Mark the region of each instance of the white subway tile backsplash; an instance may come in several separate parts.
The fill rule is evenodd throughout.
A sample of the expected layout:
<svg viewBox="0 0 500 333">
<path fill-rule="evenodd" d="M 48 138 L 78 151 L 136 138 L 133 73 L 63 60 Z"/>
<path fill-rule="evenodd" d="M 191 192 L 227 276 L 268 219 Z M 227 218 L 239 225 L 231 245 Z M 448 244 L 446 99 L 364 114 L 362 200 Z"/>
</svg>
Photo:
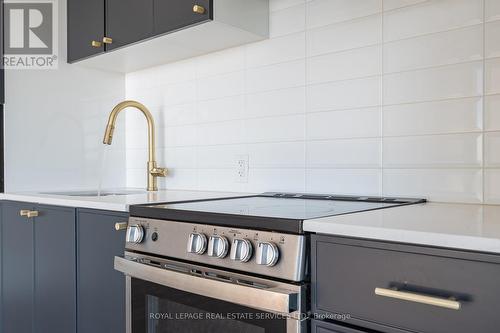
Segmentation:
<svg viewBox="0 0 500 333">
<path fill-rule="evenodd" d="M 342 194 L 359 194 L 362 187 L 362 192 L 366 195 L 381 195 L 382 189 L 382 177 L 381 170 L 377 169 L 306 169 L 306 191 L 313 193 Z"/>
<path fill-rule="evenodd" d="M 245 69 L 245 61 L 246 59 L 245 48 L 233 48 L 213 53 L 195 58 L 196 78 L 201 78 L 223 74 L 227 73 L 240 71 Z"/>
<path fill-rule="evenodd" d="M 301 60 L 297 61 L 289 62 L 257 68 L 248 69 L 246 77 L 246 87 L 248 93 L 253 93 L 270 90 L 287 88 L 300 86 L 305 84 L 305 60 Z"/>
<path fill-rule="evenodd" d="M 449 64 L 477 60 L 481 60 L 483 56 L 483 25 L 476 25 L 455 30 L 444 32 L 391 42 L 384 45 L 384 71 L 388 73 Z"/>
<path fill-rule="evenodd" d="M 265 40 L 257 43 L 251 44 L 247 46 L 247 67 L 256 67 L 268 65 L 295 60 L 301 59 L 305 57 L 305 33 L 298 33 L 276 38 Z"/>
<path fill-rule="evenodd" d="M 496 94 L 500 93 L 500 58 L 492 58 L 494 59 L 489 59 L 485 61 L 485 94 Z"/>
<path fill-rule="evenodd" d="M 350 79 L 369 76 L 380 75 L 382 68 L 382 61 L 381 46 L 369 46 L 371 47 L 360 48 L 348 51 L 312 57 L 307 60 L 307 83 L 311 84 L 332 81 L 337 81 Z"/>
<path fill-rule="evenodd" d="M 485 137 L 484 141 L 485 147 L 484 162 L 486 167 L 493 167 L 500 168 L 500 131 L 498 132 L 493 132 L 485 133 Z"/>
<path fill-rule="evenodd" d="M 249 178 L 246 191 L 253 193 L 258 193 L 267 191 L 282 192 L 305 192 L 305 173 L 303 169 L 268 169 L 254 168 L 249 171 Z"/>
<path fill-rule="evenodd" d="M 307 168 L 377 168 L 381 167 L 381 139 L 344 139 L 342 140 L 316 141 L 309 141 L 307 144 Z"/>
<path fill-rule="evenodd" d="M 393 196 L 423 197 L 433 201 L 472 203 L 479 203 L 482 199 L 482 173 L 481 169 L 384 169 L 383 183 L 384 195 Z"/>
<path fill-rule="evenodd" d="M 500 2 L 497 0 L 485 0 L 485 13 L 486 19 L 487 21 L 496 20 L 500 19 Z"/>
<path fill-rule="evenodd" d="M 269 33 L 271 38 L 298 32 L 304 31 L 305 27 L 305 5 L 299 5 L 276 11 L 270 12 L 269 29 Z"/>
<path fill-rule="evenodd" d="M 249 157 L 249 163 L 251 168 L 304 168 L 305 164 L 305 146 L 304 142 L 281 142 L 277 143 L 269 143 L 247 144 L 247 153 Z"/>
<path fill-rule="evenodd" d="M 201 101 L 197 104 L 197 121 L 201 123 L 234 120 L 240 119 L 243 117 L 245 105 L 245 99 L 244 95 L 237 95 L 223 98 Z"/>
<path fill-rule="evenodd" d="M 487 58 L 498 57 L 500 56 L 500 20 L 491 22 L 485 24 L 485 55 Z"/>
<path fill-rule="evenodd" d="M 167 126 L 171 126 L 191 124 L 196 123 L 197 119 L 196 112 L 196 105 L 193 101 L 193 103 L 182 104 L 170 106 L 166 106 L 163 108 L 159 107 L 159 116 L 155 120 L 163 122 Z"/>
<path fill-rule="evenodd" d="M 484 202 L 488 204 L 500 204 L 500 169 L 486 169 L 485 172 L 484 189 L 485 193 Z"/>
<path fill-rule="evenodd" d="M 312 113 L 307 115 L 307 127 L 306 131 L 308 140 L 325 139 L 350 138 L 373 137 L 377 137 L 381 135 L 380 130 L 380 124 L 381 112 L 380 108 L 366 108 L 364 109 L 356 109 L 326 112 Z"/>
<path fill-rule="evenodd" d="M 481 131 L 482 127 L 482 110 L 483 106 L 481 97 L 472 97 L 474 98 L 454 99 L 419 103 L 401 104 L 383 107 L 383 136 L 419 135 L 428 134 L 437 134 L 463 132 L 470 132 Z"/>
<path fill-rule="evenodd" d="M 453 29 L 470 25 L 481 23 L 483 18 L 483 0 L 435 0 L 423 2 L 419 4 L 384 13 L 384 41 L 391 41 L 420 35 Z"/>
<path fill-rule="evenodd" d="M 305 87 L 293 87 L 295 88 L 290 88 L 268 91 L 246 95 L 246 112 L 245 117 L 249 118 L 254 117 L 261 117 L 281 115 L 292 114 L 297 114 L 304 113 L 306 108 L 306 91 Z"/>
<path fill-rule="evenodd" d="M 393 10 L 399 8 L 405 7 L 417 4 L 428 1 L 430 0 L 383 0 L 383 4 L 385 12 L 386 11 Z"/>
<path fill-rule="evenodd" d="M 198 129 L 196 125 L 184 125 L 182 126 L 176 126 L 164 128 L 161 128 L 158 134 L 158 139 L 164 138 L 164 147 L 183 146 L 192 146 L 196 145 L 197 141 L 197 133 Z M 161 140 L 158 141 L 161 142 Z"/>
<path fill-rule="evenodd" d="M 236 161 L 236 156 L 244 155 L 249 154 L 247 150 L 246 145 L 242 144 L 223 144 L 225 145 L 203 146 L 198 146 L 196 149 L 196 153 L 197 169 L 229 169 L 234 168 Z"/>
<path fill-rule="evenodd" d="M 305 115 L 292 115 L 287 116 L 247 119 L 245 122 L 246 132 L 246 142 L 262 142 L 285 141 L 303 140 L 305 136 L 304 131 Z"/>
<path fill-rule="evenodd" d="M 382 41 L 381 27 L 382 23 L 381 15 L 374 15 L 367 17 L 314 29 L 308 30 L 306 35 L 307 51 L 307 56 L 312 56 L 356 48 L 366 46 L 378 44 Z"/>
<path fill-rule="evenodd" d="M 384 75 L 384 104 L 392 104 L 426 101 L 441 99 L 477 96 L 482 94 L 483 81 L 482 70 L 483 67 L 481 62 L 472 62 L 454 65 L 451 65 L 435 68 Z"/>
<path fill-rule="evenodd" d="M 377 106 L 381 104 L 381 76 L 349 80 L 323 84 L 307 85 L 307 111 L 312 112 L 328 110 L 334 110 L 367 107 Z"/>
<path fill-rule="evenodd" d="M 384 167 L 388 168 L 409 167 L 442 168 L 465 167 L 481 167 L 482 153 L 482 134 L 472 133 L 468 134 L 459 134 L 424 136 L 383 138 Z"/>
<path fill-rule="evenodd" d="M 196 144 L 200 146 L 207 145 L 230 144 L 242 143 L 245 139 L 244 131 L 245 129 L 245 125 L 243 120 L 234 120 L 232 121 L 218 122 L 201 124 L 197 126 L 197 140 Z"/>
<path fill-rule="evenodd" d="M 485 130 L 500 130 L 500 95 L 491 95 L 489 96 L 485 96 Z"/>
<path fill-rule="evenodd" d="M 374 14 L 381 12 L 382 8 L 382 0 L 365 0 L 361 1 L 343 0 L 315 0 L 307 2 L 307 9 L 306 20 L 308 28 L 315 28 L 335 23 L 341 22 Z"/>
<path fill-rule="evenodd" d="M 157 123 L 158 160 L 170 169 L 169 177 L 159 180 L 160 187 L 245 192 L 279 191 L 427 197 L 431 200 L 474 203 L 481 202 L 500 204 L 500 61 L 500 0 L 270 0 L 270 39 L 128 74 L 126 78 L 126 97 L 140 101 L 150 108 Z M 147 131 L 144 118 L 139 112 L 128 112 L 123 119 L 126 123 L 115 139 L 126 141 L 127 186 L 144 187 L 146 180 Z M 249 156 L 248 182 L 237 182 L 236 158 Z M 89 154 L 99 154 L 95 130 L 86 125 L 85 130 Z"/>
<path fill-rule="evenodd" d="M 224 97 L 236 95 L 244 93 L 245 81 L 245 71 L 240 71 L 221 75 L 207 77 L 198 80 L 196 87 L 196 94 L 193 94 L 194 90 L 190 93 L 196 96 L 197 95 L 198 100 L 214 99 Z"/>
</svg>

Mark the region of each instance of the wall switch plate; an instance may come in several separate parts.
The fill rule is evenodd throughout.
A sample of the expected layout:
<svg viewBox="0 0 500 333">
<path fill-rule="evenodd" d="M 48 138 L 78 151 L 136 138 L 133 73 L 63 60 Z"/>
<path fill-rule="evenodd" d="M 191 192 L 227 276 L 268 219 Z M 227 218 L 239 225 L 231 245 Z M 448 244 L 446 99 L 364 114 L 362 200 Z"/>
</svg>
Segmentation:
<svg viewBox="0 0 500 333">
<path fill-rule="evenodd" d="M 249 156 L 247 155 L 236 155 L 235 158 L 235 176 L 236 182 L 241 183 L 247 183 L 248 181 L 249 165 Z"/>
</svg>

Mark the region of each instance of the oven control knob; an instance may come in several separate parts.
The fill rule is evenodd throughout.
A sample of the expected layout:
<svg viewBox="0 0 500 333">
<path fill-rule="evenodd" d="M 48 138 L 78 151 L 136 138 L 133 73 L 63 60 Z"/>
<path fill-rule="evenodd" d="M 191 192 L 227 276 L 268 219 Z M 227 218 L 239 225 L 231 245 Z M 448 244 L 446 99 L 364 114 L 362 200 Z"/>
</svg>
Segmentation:
<svg viewBox="0 0 500 333">
<path fill-rule="evenodd" d="M 229 246 L 227 238 L 223 236 L 212 235 L 209 240 L 208 247 L 208 255 L 212 257 L 223 258 L 227 255 L 228 250 Z"/>
<path fill-rule="evenodd" d="M 279 258 L 279 250 L 276 244 L 269 242 L 258 242 L 256 253 L 256 258 L 257 264 L 261 265 L 270 266 L 274 266 L 277 262 Z"/>
<path fill-rule="evenodd" d="M 200 255 L 204 253 L 207 247 L 207 239 L 205 235 L 201 233 L 191 233 L 189 237 L 187 248 L 187 252 L 191 253 L 200 254 Z"/>
<path fill-rule="evenodd" d="M 134 224 L 136 225 L 132 225 L 128 226 L 126 234 L 126 242 L 130 243 L 134 243 L 138 244 L 141 243 L 144 237 L 144 230 L 142 226 L 138 224 Z"/>
<path fill-rule="evenodd" d="M 234 239 L 232 244 L 230 258 L 233 260 L 242 262 L 246 262 L 250 260 L 253 251 L 252 244 L 249 240 L 245 239 Z"/>
</svg>

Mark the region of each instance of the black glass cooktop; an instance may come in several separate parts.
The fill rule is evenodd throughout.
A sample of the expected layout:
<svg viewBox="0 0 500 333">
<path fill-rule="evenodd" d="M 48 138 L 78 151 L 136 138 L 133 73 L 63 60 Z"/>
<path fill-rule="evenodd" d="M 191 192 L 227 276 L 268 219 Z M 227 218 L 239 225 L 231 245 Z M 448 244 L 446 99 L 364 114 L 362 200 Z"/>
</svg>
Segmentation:
<svg viewBox="0 0 500 333">
<path fill-rule="evenodd" d="M 265 193 L 260 195 L 254 196 L 215 199 L 133 206 L 131 208 L 131 216 L 147 217 L 151 218 L 211 224 L 226 225 L 243 228 L 252 228 L 276 231 L 301 233 L 303 220 L 339 215 L 425 202 L 423 199 L 415 199 L 343 196 L 279 193 Z"/>
</svg>

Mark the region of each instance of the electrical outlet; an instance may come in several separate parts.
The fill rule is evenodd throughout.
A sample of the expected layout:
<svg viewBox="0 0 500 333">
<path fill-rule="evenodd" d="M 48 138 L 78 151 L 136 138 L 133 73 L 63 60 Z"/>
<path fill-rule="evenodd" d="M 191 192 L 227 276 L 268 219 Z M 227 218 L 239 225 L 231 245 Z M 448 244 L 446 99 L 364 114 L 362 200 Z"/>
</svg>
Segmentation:
<svg viewBox="0 0 500 333">
<path fill-rule="evenodd" d="M 236 155 L 235 160 L 235 176 L 236 182 L 242 183 L 246 183 L 248 182 L 249 160 L 249 156 L 247 155 Z"/>
</svg>

